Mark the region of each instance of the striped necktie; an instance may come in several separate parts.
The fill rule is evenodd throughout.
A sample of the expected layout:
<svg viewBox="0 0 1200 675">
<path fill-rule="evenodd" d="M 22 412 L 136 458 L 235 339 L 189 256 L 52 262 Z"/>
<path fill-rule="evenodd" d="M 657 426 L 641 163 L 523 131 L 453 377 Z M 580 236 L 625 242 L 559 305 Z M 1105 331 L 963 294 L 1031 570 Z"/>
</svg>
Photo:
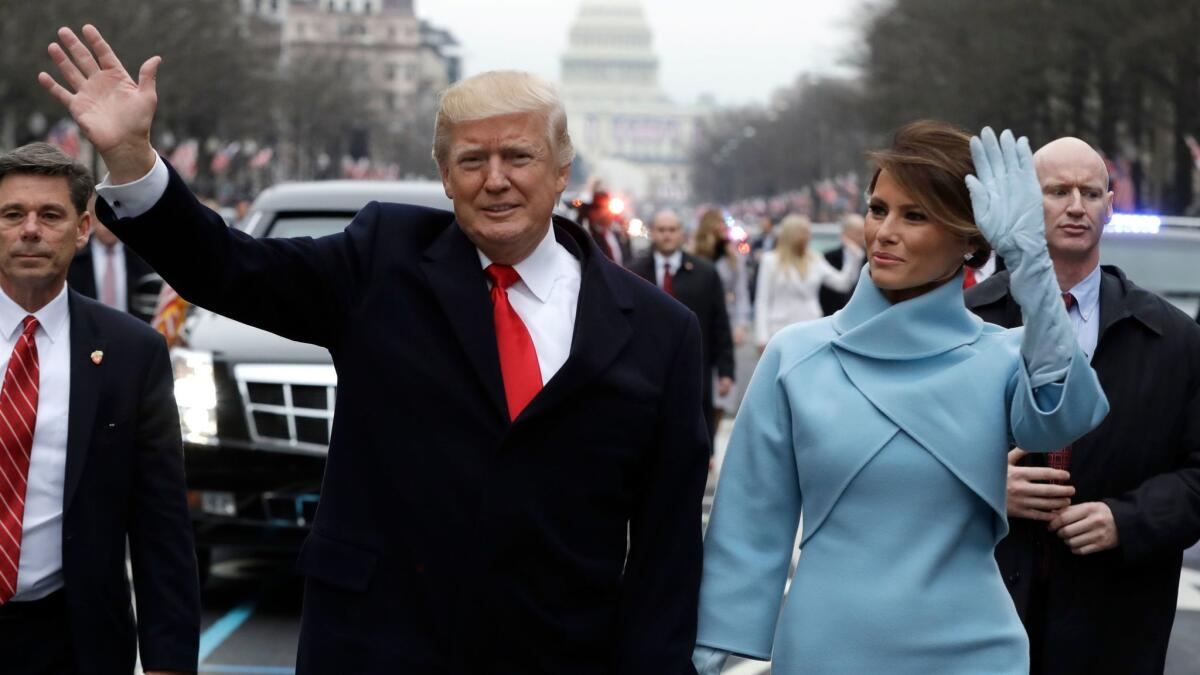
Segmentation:
<svg viewBox="0 0 1200 675">
<path fill-rule="evenodd" d="M 37 413 L 40 375 L 38 353 L 34 334 L 39 324 L 32 315 L 23 319 L 24 329 L 13 350 L 0 391 L 0 504 L 0 603 L 7 603 L 16 592 L 20 555 L 27 481 Z"/>
</svg>

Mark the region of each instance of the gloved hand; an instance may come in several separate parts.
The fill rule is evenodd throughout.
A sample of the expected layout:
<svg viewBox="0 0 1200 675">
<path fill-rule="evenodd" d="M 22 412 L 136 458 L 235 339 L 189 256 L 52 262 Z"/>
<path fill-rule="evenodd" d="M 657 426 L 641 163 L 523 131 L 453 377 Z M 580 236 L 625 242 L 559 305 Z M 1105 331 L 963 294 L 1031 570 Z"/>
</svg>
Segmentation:
<svg viewBox="0 0 1200 675">
<path fill-rule="evenodd" d="M 1004 259 L 1010 270 L 1010 293 L 1021 307 L 1025 325 L 1021 349 L 1033 389 L 1065 378 L 1072 356 L 1078 348 L 1073 328 L 1067 315 L 1045 240 L 1043 199 L 1028 141 L 1024 136 L 1015 142 L 1011 131 L 1005 130 L 998 140 L 991 128 L 986 128 L 969 142 L 977 174 L 966 178 L 976 223 L 987 240 Z"/>
<path fill-rule="evenodd" d="M 701 645 L 697 645 L 694 650 L 692 657 L 693 664 L 697 671 L 698 675 L 719 675 L 724 665 L 730 654 L 728 652 L 711 648 Z"/>
<path fill-rule="evenodd" d="M 986 239 L 1009 266 L 1019 265 L 1021 259 L 1028 255 L 1036 256 L 1046 251 L 1043 200 L 1028 139 L 1023 136 L 1016 142 L 1010 130 L 1004 130 L 998 141 L 991 127 L 985 127 L 979 137 L 971 138 L 970 147 L 976 171 L 976 176 L 967 176 L 966 181 L 970 194 L 976 223 Z"/>
</svg>

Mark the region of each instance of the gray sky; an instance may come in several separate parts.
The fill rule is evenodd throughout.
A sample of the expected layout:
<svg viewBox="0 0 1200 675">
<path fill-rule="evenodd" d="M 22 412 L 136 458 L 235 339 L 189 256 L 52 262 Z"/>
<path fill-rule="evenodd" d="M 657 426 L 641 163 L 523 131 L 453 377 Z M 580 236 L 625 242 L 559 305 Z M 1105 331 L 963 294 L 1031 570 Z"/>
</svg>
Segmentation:
<svg viewBox="0 0 1200 675">
<path fill-rule="evenodd" d="M 840 63 L 853 47 L 855 18 L 861 3 L 842 0 L 642 0 L 660 63 L 660 83 L 669 96 L 680 103 L 692 103 L 701 93 L 711 93 L 723 104 L 765 102 L 773 90 L 792 83 L 800 72 L 846 72 Z M 464 75 L 500 68 L 528 70 L 557 81 L 560 61 L 581 0 L 414 0 L 417 15 L 453 32 L 462 44 Z"/>
</svg>

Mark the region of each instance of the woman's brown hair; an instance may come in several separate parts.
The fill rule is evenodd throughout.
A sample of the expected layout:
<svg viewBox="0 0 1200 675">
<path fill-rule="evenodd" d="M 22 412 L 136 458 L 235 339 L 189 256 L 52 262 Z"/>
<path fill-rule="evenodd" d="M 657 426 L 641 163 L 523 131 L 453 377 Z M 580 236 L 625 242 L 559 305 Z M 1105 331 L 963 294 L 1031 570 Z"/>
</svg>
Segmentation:
<svg viewBox="0 0 1200 675">
<path fill-rule="evenodd" d="M 974 173 L 968 134 L 955 126 L 937 120 L 919 120 L 901 127 L 896 133 L 890 148 L 869 153 L 868 157 L 877 166 L 867 192 L 873 192 L 880 172 L 885 170 L 928 216 L 930 221 L 946 227 L 969 243 L 975 252 L 964 264 L 977 268 L 982 267 L 991 256 L 991 247 L 975 224 L 969 192 L 965 182 L 966 176 Z"/>
</svg>

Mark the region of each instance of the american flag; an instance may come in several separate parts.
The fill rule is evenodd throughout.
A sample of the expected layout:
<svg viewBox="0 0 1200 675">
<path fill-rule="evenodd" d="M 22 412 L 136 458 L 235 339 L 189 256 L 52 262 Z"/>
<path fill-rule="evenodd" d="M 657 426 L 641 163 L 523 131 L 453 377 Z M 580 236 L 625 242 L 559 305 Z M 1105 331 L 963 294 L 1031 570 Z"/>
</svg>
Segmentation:
<svg viewBox="0 0 1200 675">
<path fill-rule="evenodd" d="M 214 175 L 219 175 L 227 171 L 233 159 L 239 152 L 241 148 L 241 143 L 235 141 L 226 145 L 215 154 L 210 164 L 210 169 Z"/>
<path fill-rule="evenodd" d="M 195 139 L 190 139 L 181 143 L 174 149 L 169 158 L 169 162 L 186 181 L 190 181 L 195 178 L 197 171 L 198 152 L 199 148 L 198 143 Z"/>
<path fill-rule="evenodd" d="M 51 129 L 45 140 L 73 158 L 78 159 L 80 154 L 80 140 L 78 127 L 72 120 L 60 120 Z"/>
<path fill-rule="evenodd" d="M 273 148 L 267 146 L 259 150 L 248 162 L 248 166 L 253 169 L 260 169 L 268 165 L 273 157 Z"/>
<path fill-rule="evenodd" d="M 190 305 L 174 291 L 172 287 L 164 283 L 161 289 L 152 321 L 152 327 L 162 334 L 166 340 L 168 347 L 172 347 L 183 342 L 182 335 L 182 327 Z"/>
</svg>

